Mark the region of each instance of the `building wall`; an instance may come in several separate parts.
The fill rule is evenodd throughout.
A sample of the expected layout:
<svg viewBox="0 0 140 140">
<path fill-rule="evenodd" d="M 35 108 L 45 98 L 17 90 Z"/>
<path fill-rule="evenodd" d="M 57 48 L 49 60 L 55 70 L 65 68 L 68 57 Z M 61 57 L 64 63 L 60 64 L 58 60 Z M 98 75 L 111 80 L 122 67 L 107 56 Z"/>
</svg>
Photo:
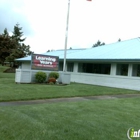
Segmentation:
<svg viewBox="0 0 140 140">
<path fill-rule="evenodd" d="M 29 62 L 22 62 L 21 67 L 21 69 L 31 69 L 31 63 Z"/>
<path fill-rule="evenodd" d="M 38 71 L 38 70 L 24 69 L 16 69 L 16 73 L 15 80 L 16 83 L 31 83 L 35 82 L 35 75 Z M 48 76 L 49 72 L 49 71 L 42 71 L 45 72 Z"/>
<path fill-rule="evenodd" d="M 87 84 L 98 85 L 112 87 L 121 88 L 132 89 L 136 90 L 140 90 L 140 78 L 138 77 L 134 77 L 118 76 L 106 75 L 94 74 L 78 73 L 71 73 L 71 82 L 74 82 Z"/>
<path fill-rule="evenodd" d="M 35 78 L 35 74 L 39 71 L 38 70 L 34 70 L 20 69 L 16 69 L 15 82 L 18 83 L 32 83 L 36 82 Z M 70 84 L 70 73 L 59 72 L 59 76 L 58 80 L 57 78 L 58 82 L 62 82 L 64 84 Z M 46 73 L 47 77 L 46 78 L 46 83 L 48 79 L 48 76 L 51 71 L 42 71 Z"/>
<path fill-rule="evenodd" d="M 135 65 L 132 63 L 127 63 L 128 65 L 128 70 L 127 75 L 118 75 L 122 73 L 120 72 L 121 68 L 121 65 L 118 63 L 111 63 L 111 70 L 109 75 L 107 74 L 100 74 L 86 73 L 78 72 L 78 62 L 75 62 L 73 68 L 73 72 L 67 72 L 71 74 L 71 82 L 74 82 L 87 84 L 98 85 L 111 87 L 122 88 L 138 90 L 140 90 L 140 77 L 137 76 L 137 71 L 136 66 L 139 64 Z M 22 72 L 21 75 L 17 70 L 16 75 L 16 81 L 20 81 L 19 80 L 24 83 L 29 83 L 35 81 L 35 73 L 38 71 L 32 70 L 31 71 L 31 67 L 29 62 L 23 63 L 21 68 Z M 32 72 L 29 72 L 30 71 Z"/>
</svg>

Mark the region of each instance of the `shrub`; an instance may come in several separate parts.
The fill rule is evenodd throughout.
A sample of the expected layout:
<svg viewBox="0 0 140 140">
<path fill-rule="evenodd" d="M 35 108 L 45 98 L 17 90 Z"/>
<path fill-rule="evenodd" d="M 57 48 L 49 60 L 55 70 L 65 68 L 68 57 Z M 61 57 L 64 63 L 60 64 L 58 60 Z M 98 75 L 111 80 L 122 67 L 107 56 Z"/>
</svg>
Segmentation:
<svg viewBox="0 0 140 140">
<path fill-rule="evenodd" d="M 46 73 L 44 72 L 39 71 L 39 73 L 38 71 L 35 75 L 35 78 L 37 82 L 41 83 L 45 82 L 45 81 L 47 77 Z"/>
<path fill-rule="evenodd" d="M 59 73 L 57 72 L 50 72 L 49 77 L 49 78 L 53 78 L 58 79 L 59 77 Z"/>
<path fill-rule="evenodd" d="M 48 83 L 53 82 L 55 84 L 56 83 L 56 79 L 54 78 L 49 78 L 48 81 Z"/>
<path fill-rule="evenodd" d="M 49 82 L 49 85 L 54 85 L 54 83 L 53 82 Z"/>
</svg>

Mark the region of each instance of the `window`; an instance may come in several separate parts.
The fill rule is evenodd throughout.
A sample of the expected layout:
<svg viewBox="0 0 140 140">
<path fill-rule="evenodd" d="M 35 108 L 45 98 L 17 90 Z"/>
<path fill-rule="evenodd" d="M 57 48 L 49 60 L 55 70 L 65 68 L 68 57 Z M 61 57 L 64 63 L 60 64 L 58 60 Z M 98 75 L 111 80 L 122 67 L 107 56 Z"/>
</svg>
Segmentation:
<svg viewBox="0 0 140 140">
<path fill-rule="evenodd" d="M 84 65 L 83 63 L 79 63 L 78 66 L 78 72 L 85 72 Z"/>
<path fill-rule="evenodd" d="M 97 73 L 98 74 L 110 74 L 111 66 L 111 64 L 100 64 L 86 63 L 79 63 L 78 68 L 78 72 L 92 73 L 96 73 L 95 74 Z"/>
<path fill-rule="evenodd" d="M 102 74 L 110 74 L 111 64 L 94 64 L 93 67 L 93 73 Z"/>
<path fill-rule="evenodd" d="M 117 64 L 117 70 L 116 75 L 118 75 L 127 76 L 128 74 L 128 64 Z"/>
<path fill-rule="evenodd" d="M 140 77 L 140 64 L 134 64 L 133 67 L 132 76 L 135 76 Z"/>
<path fill-rule="evenodd" d="M 59 62 L 59 71 L 63 71 L 63 62 Z"/>
<path fill-rule="evenodd" d="M 67 65 L 67 71 L 72 72 L 73 72 L 74 64 L 75 63 L 72 63 L 68 62 Z"/>
<path fill-rule="evenodd" d="M 92 70 L 93 64 L 89 63 L 79 63 L 78 66 L 78 72 L 92 73 Z"/>
</svg>

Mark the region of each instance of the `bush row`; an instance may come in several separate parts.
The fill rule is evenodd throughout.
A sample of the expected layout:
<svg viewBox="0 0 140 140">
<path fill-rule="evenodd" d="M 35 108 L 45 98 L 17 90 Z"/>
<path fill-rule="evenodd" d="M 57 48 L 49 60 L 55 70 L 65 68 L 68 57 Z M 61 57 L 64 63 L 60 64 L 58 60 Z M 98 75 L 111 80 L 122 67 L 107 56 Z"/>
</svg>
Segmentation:
<svg viewBox="0 0 140 140">
<path fill-rule="evenodd" d="M 40 71 L 35 74 L 35 78 L 38 83 L 42 83 L 46 81 L 47 75 L 45 72 Z M 59 73 L 57 72 L 50 72 L 48 77 L 48 81 L 50 84 L 50 82 L 54 83 L 57 81 L 55 80 L 59 78 Z"/>
</svg>

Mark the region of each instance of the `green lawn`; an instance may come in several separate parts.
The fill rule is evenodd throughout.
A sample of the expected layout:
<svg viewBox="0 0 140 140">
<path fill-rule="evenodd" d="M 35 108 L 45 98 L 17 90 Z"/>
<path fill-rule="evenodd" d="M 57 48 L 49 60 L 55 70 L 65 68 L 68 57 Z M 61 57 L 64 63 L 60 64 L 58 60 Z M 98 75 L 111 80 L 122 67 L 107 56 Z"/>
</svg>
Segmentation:
<svg viewBox="0 0 140 140">
<path fill-rule="evenodd" d="M 105 95 L 120 94 L 139 94 L 140 92 L 140 91 L 127 90 L 125 89 L 112 88 L 100 86 L 88 85 L 75 83 L 71 83 L 70 85 L 65 86 L 61 86 L 38 84 L 16 84 L 14 78 L 15 78 L 15 74 L 11 73 L 2 73 L 2 70 L 0 66 L 0 101 L 22 100 L 40 99 L 55 98 L 65 97 L 84 96 Z"/>
<path fill-rule="evenodd" d="M 128 139 L 126 135 L 127 131 L 132 126 L 136 131 L 140 129 L 139 114 L 140 106 L 139 102 L 140 98 L 138 97 L 136 98 L 117 99 L 99 100 L 92 100 L 76 102 L 63 102 L 47 104 L 47 103 L 35 105 L 9 106 L 0 106 L 0 139 L 3 140 L 126 140 Z M 100 95 L 123 94 L 139 94 L 140 92 L 138 91 L 129 90 L 89 85 L 73 83 L 69 84 L 71 85 L 63 86 L 40 85 L 38 84 L 15 84 L 14 80 L 15 74 L 1 73 L 5 68 L 0 68 L 0 101 L 23 100 L 37 99 L 56 98 L 64 97 L 81 96 Z M 137 138 L 133 138 L 133 139 L 137 140 Z"/>
<path fill-rule="evenodd" d="M 0 72 L 2 72 L 10 67 L 6 66 L 1 66 L 0 64 Z"/>
<path fill-rule="evenodd" d="M 35 105 L 16 106 L 10 107 L 0 107 L 0 139 L 3 140 L 126 140 L 128 139 L 126 135 L 128 128 L 132 127 L 136 130 L 140 129 L 139 113 L 140 107 L 140 98 L 130 98 L 128 99 L 123 99 L 101 100 L 95 100 L 76 102 L 68 102 L 47 104 Z M 136 138 L 133 139 L 137 140 Z"/>
</svg>

